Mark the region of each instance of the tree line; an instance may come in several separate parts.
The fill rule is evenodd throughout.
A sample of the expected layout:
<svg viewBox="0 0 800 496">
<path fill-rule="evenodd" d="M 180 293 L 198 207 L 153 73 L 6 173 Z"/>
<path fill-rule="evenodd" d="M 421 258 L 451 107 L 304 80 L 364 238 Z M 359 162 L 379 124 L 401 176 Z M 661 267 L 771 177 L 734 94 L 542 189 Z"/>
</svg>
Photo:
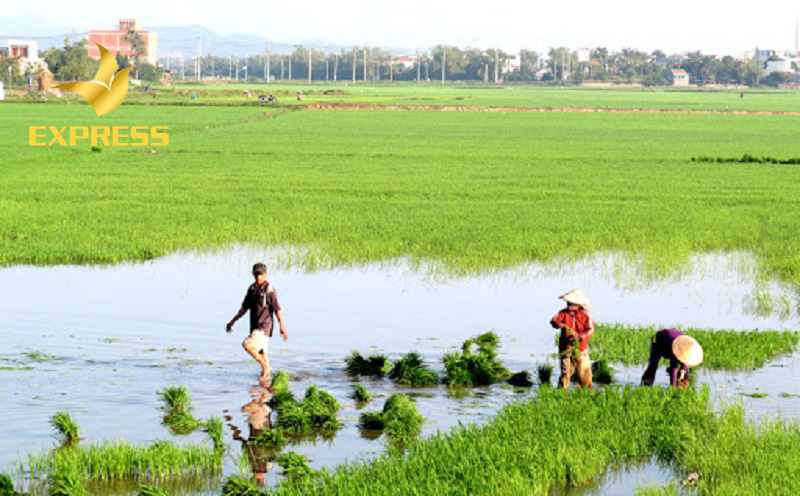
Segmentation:
<svg viewBox="0 0 800 496">
<path fill-rule="evenodd" d="M 786 82 L 786 75 L 772 75 L 765 79 L 762 63 L 756 58 L 743 60 L 727 56 L 720 58 L 697 51 L 678 56 L 669 57 L 662 51 L 647 52 L 626 48 L 616 53 L 600 46 L 582 54 L 565 47 L 552 47 L 545 55 L 531 50 L 522 50 L 516 55 L 497 49 L 460 48 L 455 46 L 439 45 L 421 54 L 415 54 L 413 63 L 400 63 L 392 52 L 374 47 L 355 47 L 331 53 L 297 45 L 290 54 L 261 53 L 244 57 L 209 55 L 189 58 L 167 57 L 160 59 L 158 68 L 145 60 L 145 45 L 135 32 L 128 32 L 128 39 L 134 50 L 130 57 L 116 54 L 120 68 L 131 66 L 137 79 L 156 81 L 167 68 L 174 79 L 220 78 L 263 80 L 269 75 L 270 80 L 320 81 L 461 81 L 506 82 L 540 82 L 554 84 L 578 84 L 590 81 L 613 83 L 635 83 L 654 86 L 670 84 L 669 69 L 684 69 L 693 84 L 727 84 L 753 86 Z M 98 62 L 88 56 L 88 43 L 85 39 L 71 44 L 67 39 L 63 48 L 52 48 L 42 53 L 42 57 L 58 80 L 88 80 L 96 73 Z M 4 64 L 14 63 L 4 58 Z"/>
</svg>

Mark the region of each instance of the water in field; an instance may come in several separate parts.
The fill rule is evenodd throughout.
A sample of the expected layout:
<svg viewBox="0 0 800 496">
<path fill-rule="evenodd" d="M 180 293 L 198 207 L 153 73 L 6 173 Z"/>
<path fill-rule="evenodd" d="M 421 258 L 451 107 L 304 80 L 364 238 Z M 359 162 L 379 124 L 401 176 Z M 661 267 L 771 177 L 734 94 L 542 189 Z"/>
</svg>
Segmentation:
<svg viewBox="0 0 800 496">
<path fill-rule="evenodd" d="M 196 418 L 222 417 L 231 448 L 222 476 L 238 472 L 236 460 L 259 415 L 257 404 L 264 392 L 257 382 L 258 367 L 239 346 L 247 331 L 247 317 L 238 322 L 232 336 L 224 332 L 224 324 L 236 313 L 251 277 L 248 272 L 253 261 L 273 259 L 268 252 L 243 247 L 213 255 L 182 254 L 148 262 L 104 267 L 13 267 L 0 269 L 0 395 L 4 422 L 0 423 L 0 470 L 9 471 L 20 457 L 55 446 L 49 419 L 57 411 L 69 411 L 81 426 L 84 443 L 114 438 L 146 443 L 162 438 L 201 443 L 205 435 L 173 436 L 161 423 L 159 389 L 182 384 L 190 390 Z M 359 412 L 348 397 L 354 382 L 343 374 L 343 360 L 352 350 L 384 352 L 393 358 L 415 349 L 438 371 L 440 356 L 474 335 L 492 329 L 501 336 L 502 358 L 512 372 L 535 367 L 535 362 L 554 361 L 554 332 L 546 322 L 561 307 L 557 295 L 580 286 L 592 300 L 595 319 L 604 322 L 742 329 L 798 327 L 795 294 L 779 284 L 754 280 L 747 255 L 697 257 L 678 276 L 658 281 L 642 277 L 637 268 L 611 256 L 547 267 L 532 266 L 501 274 L 443 279 L 432 278 L 401 263 L 313 272 L 275 267 L 270 274 L 286 319 L 289 340 L 272 339 L 270 355 L 275 368 L 290 371 L 295 394 L 314 384 L 332 393 L 343 406 L 339 415 L 343 428 L 330 441 L 319 438 L 285 448 L 308 456 L 316 469 L 376 455 L 386 451 L 384 438 L 371 439 L 356 428 Z M 720 401 L 743 400 L 752 417 L 779 412 L 794 417 L 800 409 L 800 354 L 794 353 L 749 373 L 700 372 L 699 377 Z M 529 395 L 502 384 L 451 398 L 445 388 L 410 389 L 426 422 L 423 437 L 465 423 L 484 422 L 506 402 Z M 630 494 L 638 484 L 663 482 L 674 477 L 667 469 L 646 465 L 631 476 L 609 474 L 583 490 L 596 494 Z M 217 494 L 221 478 L 179 484 L 173 493 Z M 366 410 L 377 410 L 394 388 L 388 380 L 361 380 L 378 397 Z M 622 383 L 639 383 L 640 367 L 618 368 L 617 377 Z M 131 494 L 136 487 L 123 484 L 96 490 L 108 494 Z M 268 484 L 279 481 L 279 467 L 264 464 Z M 663 369 L 657 377 L 657 385 L 667 383 Z"/>
</svg>

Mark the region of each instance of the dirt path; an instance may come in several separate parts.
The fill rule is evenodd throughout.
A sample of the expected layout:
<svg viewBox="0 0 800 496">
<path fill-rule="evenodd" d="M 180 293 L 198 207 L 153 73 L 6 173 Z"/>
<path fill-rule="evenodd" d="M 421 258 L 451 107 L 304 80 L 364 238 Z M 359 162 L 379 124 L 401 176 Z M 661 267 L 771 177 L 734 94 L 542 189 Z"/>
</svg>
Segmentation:
<svg viewBox="0 0 800 496">
<path fill-rule="evenodd" d="M 631 113 L 654 114 L 718 114 L 741 115 L 800 115 L 800 111 L 769 111 L 747 110 L 709 110 L 687 109 L 653 109 L 631 108 L 572 108 L 568 107 L 562 108 L 538 107 L 496 107 L 462 106 L 445 105 L 441 106 L 421 105 L 385 105 L 363 104 L 337 104 L 311 103 L 306 106 L 307 109 L 318 110 L 341 109 L 367 110 L 418 111 L 422 110 L 431 111 L 458 112 L 540 112 L 587 113 Z"/>
</svg>

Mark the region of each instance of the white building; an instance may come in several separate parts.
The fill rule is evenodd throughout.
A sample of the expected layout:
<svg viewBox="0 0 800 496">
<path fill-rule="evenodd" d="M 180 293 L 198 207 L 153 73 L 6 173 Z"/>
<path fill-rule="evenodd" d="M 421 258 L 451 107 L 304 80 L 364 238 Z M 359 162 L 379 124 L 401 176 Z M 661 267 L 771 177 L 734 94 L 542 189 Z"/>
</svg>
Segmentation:
<svg viewBox="0 0 800 496">
<path fill-rule="evenodd" d="M 0 44 L 0 58 L 13 57 L 19 57 L 21 69 L 24 73 L 31 65 L 38 65 L 43 68 L 47 68 L 47 64 L 43 59 L 39 58 L 38 42 L 30 40 L 8 39 Z"/>
<path fill-rule="evenodd" d="M 510 58 L 505 59 L 502 68 L 502 74 L 506 74 L 514 72 L 519 71 L 521 67 L 521 57 L 519 53 L 516 53 Z"/>
<path fill-rule="evenodd" d="M 414 67 L 416 63 L 416 57 L 406 56 L 398 56 L 392 58 L 392 63 L 400 65 L 404 69 L 410 69 Z"/>
<path fill-rule="evenodd" d="M 767 75 L 768 75 L 774 72 L 793 72 L 791 60 L 787 59 L 776 59 L 772 60 L 767 60 L 765 66 L 765 71 Z"/>
</svg>

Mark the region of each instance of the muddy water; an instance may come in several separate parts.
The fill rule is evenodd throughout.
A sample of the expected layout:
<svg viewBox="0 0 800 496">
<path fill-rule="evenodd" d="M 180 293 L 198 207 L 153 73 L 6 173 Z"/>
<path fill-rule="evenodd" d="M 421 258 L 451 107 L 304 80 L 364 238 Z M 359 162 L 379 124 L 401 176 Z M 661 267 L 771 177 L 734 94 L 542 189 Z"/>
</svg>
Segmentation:
<svg viewBox="0 0 800 496">
<path fill-rule="evenodd" d="M 275 254 L 242 247 L 215 255 L 180 254 L 149 262 L 105 267 L 15 267 L 0 269 L 0 398 L 4 422 L 0 423 L 0 468 L 6 470 L 27 453 L 54 446 L 49 419 L 56 411 L 70 411 L 81 427 L 85 442 L 116 438 L 142 443 L 160 439 L 201 442 L 203 435 L 173 436 L 160 423 L 162 414 L 157 391 L 173 384 L 189 388 L 198 418 L 222 416 L 233 448 L 222 475 L 238 472 L 235 461 L 251 428 L 253 400 L 263 394 L 256 380 L 258 368 L 239 346 L 247 331 L 246 317 L 238 322 L 232 336 L 224 333 L 224 325 L 238 308 L 250 279 L 249 268 L 255 260 L 271 261 Z M 502 338 L 502 358 L 511 370 L 532 369 L 534 363 L 553 359 L 553 332 L 546 323 L 560 306 L 556 295 L 581 286 L 593 302 L 595 319 L 606 322 L 743 329 L 798 327 L 795 295 L 777 283 L 757 282 L 747 255 L 697 257 L 679 274 L 666 280 L 643 278 L 637 266 L 609 256 L 579 261 L 556 268 L 532 266 L 496 275 L 435 280 L 402 264 L 310 272 L 276 267 L 270 274 L 286 318 L 290 341 L 272 340 L 270 354 L 275 368 L 288 370 L 293 376 L 292 389 L 299 393 L 313 383 L 331 392 L 344 406 L 339 416 L 344 428 L 331 440 L 307 441 L 289 448 L 310 457 L 312 466 L 321 467 L 375 455 L 385 450 L 384 439 L 365 439 L 355 426 L 359 413 L 348 398 L 353 382 L 342 373 L 343 359 L 352 350 L 387 352 L 392 358 L 417 349 L 437 370 L 441 354 L 479 332 L 494 329 Z M 699 378 L 710 385 L 718 401 L 742 400 L 753 418 L 776 412 L 795 417 L 800 409 L 799 355 L 795 353 L 756 371 L 736 374 L 702 371 Z M 498 384 L 455 399 L 442 387 L 412 391 L 426 420 L 423 436 L 464 423 L 484 422 L 506 402 L 527 394 Z M 655 465 L 631 471 L 640 475 L 610 474 L 582 491 L 597 494 L 630 494 L 638 484 L 663 482 L 673 475 Z M 365 380 L 365 385 L 379 397 L 370 409 L 377 409 L 394 389 L 387 381 Z M 217 493 L 215 480 L 184 486 L 186 494 Z M 638 383 L 641 368 L 618 368 L 620 382 Z M 124 494 L 131 489 L 121 486 L 103 490 L 108 494 Z M 271 484 L 278 480 L 277 468 L 265 475 Z M 660 372 L 656 384 L 666 384 L 665 374 Z M 765 305 L 778 313 L 764 315 Z"/>
</svg>

